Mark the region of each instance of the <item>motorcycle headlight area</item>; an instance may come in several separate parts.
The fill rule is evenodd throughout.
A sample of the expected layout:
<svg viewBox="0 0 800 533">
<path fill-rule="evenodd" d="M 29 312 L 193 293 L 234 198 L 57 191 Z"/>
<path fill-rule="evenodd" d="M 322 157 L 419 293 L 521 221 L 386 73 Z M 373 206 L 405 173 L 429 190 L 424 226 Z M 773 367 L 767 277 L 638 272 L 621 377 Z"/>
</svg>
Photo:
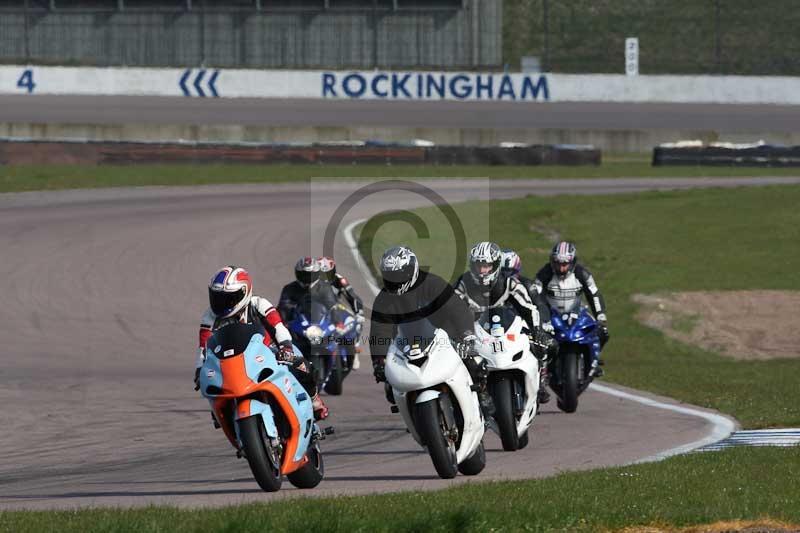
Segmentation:
<svg viewBox="0 0 800 533">
<path fill-rule="evenodd" d="M 352 328 L 353 324 L 353 321 L 349 321 L 351 322 L 340 323 L 335 326 L 335 329 L 338 334 L 343 335 L 347 334 Z"/>
<path fill-rule="evenodd" d="M 406 345 L 403 350 L 403 354 L 410 364 L 420 367 L 427 361 L 430 349 L 432 344 L 427 345 L 423 350 L 417 345 Z"/>
<path fill-rule="evenodd" d="M 324 333 L 321 327 L 316 325 L 312 325 L 305 330 L 304 334 L 311 344 L 321 344 L 323 340 Z"/>
</svg>

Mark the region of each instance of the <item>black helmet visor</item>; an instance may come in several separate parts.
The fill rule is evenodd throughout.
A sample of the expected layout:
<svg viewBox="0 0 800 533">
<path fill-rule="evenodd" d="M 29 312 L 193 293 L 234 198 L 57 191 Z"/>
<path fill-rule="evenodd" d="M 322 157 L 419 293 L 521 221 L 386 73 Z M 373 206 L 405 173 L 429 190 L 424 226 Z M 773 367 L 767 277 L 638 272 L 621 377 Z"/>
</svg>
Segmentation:
<svg viewBox="0 0 800 533">
<path fill-rule="evenodd" d="M 209 288 L 209 301 L 212 312 L 216 315 L 222 316 L 227 314 L 243 300 L 246 294 L 246 288 L 242 286 L 242 288 L 234 292 L 215 291 Z"/>
</svg>

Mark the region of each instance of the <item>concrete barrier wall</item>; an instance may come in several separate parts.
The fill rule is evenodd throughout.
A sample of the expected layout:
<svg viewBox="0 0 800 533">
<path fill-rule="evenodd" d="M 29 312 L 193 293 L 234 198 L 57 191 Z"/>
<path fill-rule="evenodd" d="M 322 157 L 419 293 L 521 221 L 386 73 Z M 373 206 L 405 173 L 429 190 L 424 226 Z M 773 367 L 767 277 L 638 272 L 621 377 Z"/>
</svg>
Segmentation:
<svg viewBox="0 0 800 533">
<path fill-rule="evenodd" d="M 800 77 L 688 76 L 651 76 L 595 75 L 471 73 L 394 71 L 315 71 L 202 69 L 88 68 L 5 66 L 0 68 L 0 94 L 154 95 L 204 98 L 276 98 L 424 100 L 493 100 L 529 102 L 647 102 L 682 103 L 772 104 L 800 105 Z"/>
<path fill-rule="evenodd" d="M 47 140 L 62 139 L 70 140 L 167 142 L 181 140 L 196 142 L 310 143 L 355 140 L 379 140 L 389 142 L 406 142 L 412 139 L 427 139 L 439 145 L 460 146 L 490 146 L 505 142 L 516 142 L 532 144 L 590 144 L 607 152 L 651 152 L 655 145 L 680 139 L 697 139 L 706 142 L 724 141 L 737 142 L 750 142 L 760 139 L 773 144 L 800 145 L 800 133 L 753 132 L 720 134 L 711 130 L 645 129 L 637 130 L 563 129 L 532 128 L 528 129 L 458 128 L 441 127 L 431 128 L 361 126 L 269 126 L 154 124 L 82 124 L 0 123 L 0 138 Z"/>
<path fill-rule="evenodd" d="M 599 150 L 587 147 L 541 145 L 505 147 L 447 146 L 414 146 L 381 144 L 335 145 L 317 144 L 303 145 L 183 143 L 95 142 L 12 141 L 0 140 L 0 165 L 63 164 L 84 164 L 93 165 L 114 164 L 227 163 L 250 164 L 323 164 L 448 165 L 600 165 L 601 155 Z"/>
</svg>

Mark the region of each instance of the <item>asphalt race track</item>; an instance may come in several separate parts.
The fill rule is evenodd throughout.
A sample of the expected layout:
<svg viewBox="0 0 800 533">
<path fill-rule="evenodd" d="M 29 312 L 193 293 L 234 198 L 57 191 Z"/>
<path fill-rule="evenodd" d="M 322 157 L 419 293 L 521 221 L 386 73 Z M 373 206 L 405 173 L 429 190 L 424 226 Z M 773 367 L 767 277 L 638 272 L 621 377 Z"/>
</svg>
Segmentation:
<svg viewBox="0 0 800 533">
<path fill-rule="evenodd" d="M 210 99 L 177 97 L 0 95 L 0 122 L 10 123 L 131 124 L 181 124 L 263 126 L 344 126 L 494 128 L 503 129 L 524 128 L 617 130 L 666 129 L 735 132 L 760 132 L 793 133 L 800 122 L 800 106 L 699 104 L 571 103 L 455 102 L 282 99 Z"/>
<path fill-rule="evenodd" d="M 255 277 L 256 293 L 275 300 L 282 285 L 291 279 L 296 257 L 321 251 L 320 238 L 333 210 L 363 182 L 323 185 L 259 185 L 48 192 L 0 195 L 0 280 L 2 336 L 0 466 L 0 509 L 159 504 L 210 506 L 294 496 L 440 488 L 469 479 L 461 476 L 452 481 L 438 480 L 428 457 L 406 432 L 398 414 L 393 416 L 364 359 L 362 369 L 347 379 L 343 397 L 327 397 L 336 433 L 323 442 L 327 476 L 318 489 L 302 492 L 286 485 L 276 496 L 259 491 L 244 460 L 238 460 L 221 431 L 213 429 L 206 402 L 191 387 L 198 320 L 207 303 L 206 283 L 216 268 L 229 262 L 246 266 Z M 566 416 L 549 403 L 534 423 L 529 447 L 517 453 L 503 453 L 495 435 L 487 435 L 488 465 L 480 480 L 546 476 L 560 471 L 628 463 L 704 438 L 710 425 L 700 418 L 650 407 L 590 390 L 582 398 L 578 413 Z M 800 183 L 800 178 L 593 180 L 483 182 L 450 180 L 427 183 L 449 201 L 567 192 L 606 193 L 662 188 Z M 358 203 L 347 215 L 346 222 L 387 209 L 425 205 L 429 199 L 398 191 L 380 193 Z M 340 232 L 334 242 L 340 271 L 349 275 L 360 294 L 370 295 Z M 612 360 L 606 374 L 613 379 Z"/>
</svg>

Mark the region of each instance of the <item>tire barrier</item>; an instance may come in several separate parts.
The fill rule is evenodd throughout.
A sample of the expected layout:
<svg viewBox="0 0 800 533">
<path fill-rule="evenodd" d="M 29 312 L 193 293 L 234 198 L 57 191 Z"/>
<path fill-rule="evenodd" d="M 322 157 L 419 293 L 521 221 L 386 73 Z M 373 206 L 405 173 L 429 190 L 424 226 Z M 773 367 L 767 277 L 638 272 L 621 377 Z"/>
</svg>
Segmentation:
<svg viewBox="0 0 800 533">
<path fill-rule="evenodd" d="M 705 145 L 698 141 L 684 141 L 680 142 L 661 145 L 654 148 L 652 166 L 685 165 L 755 167 L 800 167 L 800 146 L 779 146 L 760 143 L 748 144 L 716 143 Z"/>
<path fill-rule="evenodd" d="M 520 145 L 483 147 L 473 146 L 432 146 L 424 141 L 411 144 L 390 144 L 362 141 L 303 145 L 228 143 L 217 143 L 78 141 L 50 141 L 7 139 L 0 141 L 0 164 L 8 165 L 27 164 L 76 164 L 103 165 L 193 163 L 285 164 L 412 165 L 600 165 L 601 151 L 591 146 L 575 145 Z"/>
</svg>

